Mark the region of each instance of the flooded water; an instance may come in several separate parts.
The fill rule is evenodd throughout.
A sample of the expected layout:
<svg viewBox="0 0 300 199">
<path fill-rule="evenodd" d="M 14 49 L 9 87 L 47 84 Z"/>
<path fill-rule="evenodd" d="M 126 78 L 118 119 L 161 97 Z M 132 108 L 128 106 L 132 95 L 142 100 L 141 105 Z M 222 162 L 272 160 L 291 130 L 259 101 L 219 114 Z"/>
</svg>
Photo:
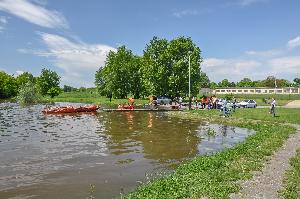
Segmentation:
<svg viewBox="0 0 300 199">
<path fill-rule="evenodd" d="M 22 108 L 12 103 L 1 103 L 0 109 L 0 198 L 41 198 L 48 199 L 59 198 L 66 199 L 87 198 L 90 193 L 97 198 L 118 198 L 121 193 L 127 193 L 132 190 L 141 182 L 146 181 L 149 175 L 161 172 L 171 172 L 180 162 L 185 161 L 200 154 L 211 153 L 230 147 L 254 132 L 250 130 L 213 124 L 198 121 L 181 119 L 168 117 L 166 113 L 142 112 L 135 112 L 109 113 L 101 112 L 92 114 L 58 115 L 45 115 L 40 112 L 45 106 L 38 105 Z M 94 185 L 95 189 L 91 193 L 89 185 Z"/>
</svg>

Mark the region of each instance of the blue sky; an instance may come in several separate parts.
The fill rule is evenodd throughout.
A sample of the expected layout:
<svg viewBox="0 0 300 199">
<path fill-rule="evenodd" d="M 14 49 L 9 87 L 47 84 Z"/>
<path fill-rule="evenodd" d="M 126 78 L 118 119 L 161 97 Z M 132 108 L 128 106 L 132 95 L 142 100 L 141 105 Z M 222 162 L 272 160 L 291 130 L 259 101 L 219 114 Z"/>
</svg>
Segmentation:
<svg viewBox="0 0 300 199">
<path fill-rule="evenodd" d="M 296 0 L 181 0 L 154 0 L 150 1 L 136 0 L 112 0 L 108 1 L 96 0 L 81 1 L 67 0 L 0 0 L 0 70 L 16 75 L 28 70 L 38 76 L 43 67 L 49 68 L 58 72 L 62 77 L 62 83 L 78 87 L 83 86 L 93 86 L 95 71 L 104 64 L 107 53 L 121 45 L 125 45 L 135 53 L 141 55 L 146 44 L 155 36 L 171 39 L 181 36 L 189 36 L 201 48 L 204 61 L 201 65 L 202 70 L 207 73 L 210 79 L 218 82 L 227 77 L 230 81 L 237 81 L 244 77 L 249 77 L 254 80 L 262 79 L 270 75 L 291 80 L 295 77 L 300 77 L 300 1 Z"/>
</svg>

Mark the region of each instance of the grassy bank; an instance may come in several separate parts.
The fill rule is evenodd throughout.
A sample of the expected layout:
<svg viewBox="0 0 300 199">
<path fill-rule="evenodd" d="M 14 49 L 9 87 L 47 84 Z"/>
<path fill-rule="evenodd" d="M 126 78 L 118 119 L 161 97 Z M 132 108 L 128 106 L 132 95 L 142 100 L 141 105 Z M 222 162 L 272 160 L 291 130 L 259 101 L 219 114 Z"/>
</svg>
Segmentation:
<svg viewBox="0 0 300 199">
<path fill-rule="evenodd" d="M 298 149 L 296 157 L 292 158 L 290 161 L 291 169 L 286 172 L 285 180 L 284 183 L 284 187 L 281 193 L 284 198 L 287 199 L 296 199 L 300 198 L 300 149 Z"/>
<path fill-rule="evenodd" d="M 199 119 L 247 128 L 254 129 L 257 134 L 250 136 L 243 142 L 230 149 L 227 149 L 212 156 L 201 156 L 197 157 L 192 161 L 184 164 L 178 168 L 173 174 L 153 180 L 142 185 L 134 192 L 124 198 L 197 198 L 204 196 L 211 198 L 229 198 L 230 193 L 238 192 L 240 188 L 237 182 L 246 179 L 251 178 L 253 172 L 261 169 L 264 163 L 273 152 L 282 146 L 283 142 L 287 139 L 289 135 L 295 132 L 295 128 L 280 123 L 287 121 L 288 122 L 298 121 L 298 119 L 290 121 L 291 118 L 286 110 L 280 110 L 282 116 L 277 118 L 273 118 L 268 114 L 266 109 L 240 109 L 231 118 L 225 118 L 219 117 L 219 111 L 205 111 L 199 110 L 181 113 L 172 113 L 173 116 L 192 119 Z M 292 110 L 294 115 L 300 115 L 300 111 L 296 110 Z M 253 120 L 255 119 L 260 119 L 263 121 Z"/>
</svg>

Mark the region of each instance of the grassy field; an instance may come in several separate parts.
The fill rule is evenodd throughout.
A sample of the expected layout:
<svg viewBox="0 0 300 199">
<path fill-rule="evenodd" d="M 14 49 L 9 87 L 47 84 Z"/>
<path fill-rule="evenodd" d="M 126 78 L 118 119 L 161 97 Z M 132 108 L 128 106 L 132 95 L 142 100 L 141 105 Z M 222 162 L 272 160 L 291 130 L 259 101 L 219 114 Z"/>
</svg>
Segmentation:
<svg viewBox="0 0 300 199">
<path fill-rule="evenodd" d="M 300 149 L 299 149 L 296 156 L 290 160 L 291 169 L 286 172 L 285 180 L 284 183 L 284 187 L 281 193 L 282 196 L 287 199 L 299 199 L 300 197 Z"/>
<path fill-rule="evenodd" d="M 278 109 L 279 117 L 272 118 L 268 113 L 268 109 L 238 109 L 230 118 L 224 118 L 219 116 L 220 112 L 215 110 L 211 111 L 207 110 L 196 110 L 188 112 L 178 113 L 170 113 L 171 116 L 189 119 L 197 119 L 209 121 L 215 123 L 220 123 L 253 129 L 256 131 L 256 134 L 250 136 L 243 142 L 230 149 L 227 149 L 212 156 L 201 156 L 197 157 L 192 161 L 179 166 L 173 174 L 152 180 L 142 185 L 135 191 L 124 198 L 200 198 L 202 195 L 210 198 L 229 198 L 230 193 L 238 192 L 240 188 L 237 182 L 241 180 L 245 180 L 251 178 L 253 172 L 261 169 L 264 163 L 275 150 L 282 146 L 283 142 L 287 139 L 289 135 L 296 131 L 293 127 L 282 124 L 285 122 L 296 123 L 300 124 L 300 109 Z"/>
</svg>

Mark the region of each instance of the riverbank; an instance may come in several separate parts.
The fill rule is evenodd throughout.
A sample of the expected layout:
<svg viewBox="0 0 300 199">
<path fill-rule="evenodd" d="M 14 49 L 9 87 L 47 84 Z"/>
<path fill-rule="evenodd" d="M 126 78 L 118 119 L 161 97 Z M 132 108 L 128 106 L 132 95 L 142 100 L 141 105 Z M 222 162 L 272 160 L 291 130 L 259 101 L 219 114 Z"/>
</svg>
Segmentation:
<svg viewBox="0 0 300 199">
<path fill-rule="evenodd" d="M 193 161 L 185 163 L 176 170 L 173 174 L 148 182 L 141 186 L 134 192 L 128 195 L 127 198 L 198 198 L 202 196 L 212 198 L 229 198 L 231 193 L 238 193 L 241 188 L 240 182 L 252 178 L 254 171 L 260 171 L 271 155 L 281 147 L 291 134 L 295 134 L 295 128 L 285 124 L 282 122 L 300 123 L 300 110 L 288 109 L 278 109 L 278 113 L 279 117 L 272 118 L 268 113 L 268 109 L 239 109 L 229 118 L 223 118 L 219 116 L 219 112 L 215 111 L 209 111 L 197 110 L 189 112 L 175 113 L 170 113 L 172 117 L 177 117 L 200 120 L 205 120 L 214 123 L 219 123 L 254 129 L 256 133 L 248 138 L 243 142 L 233 148 L 225 150 L 212 156 L 204 156 L 196 157 Z"/>
</svg>

